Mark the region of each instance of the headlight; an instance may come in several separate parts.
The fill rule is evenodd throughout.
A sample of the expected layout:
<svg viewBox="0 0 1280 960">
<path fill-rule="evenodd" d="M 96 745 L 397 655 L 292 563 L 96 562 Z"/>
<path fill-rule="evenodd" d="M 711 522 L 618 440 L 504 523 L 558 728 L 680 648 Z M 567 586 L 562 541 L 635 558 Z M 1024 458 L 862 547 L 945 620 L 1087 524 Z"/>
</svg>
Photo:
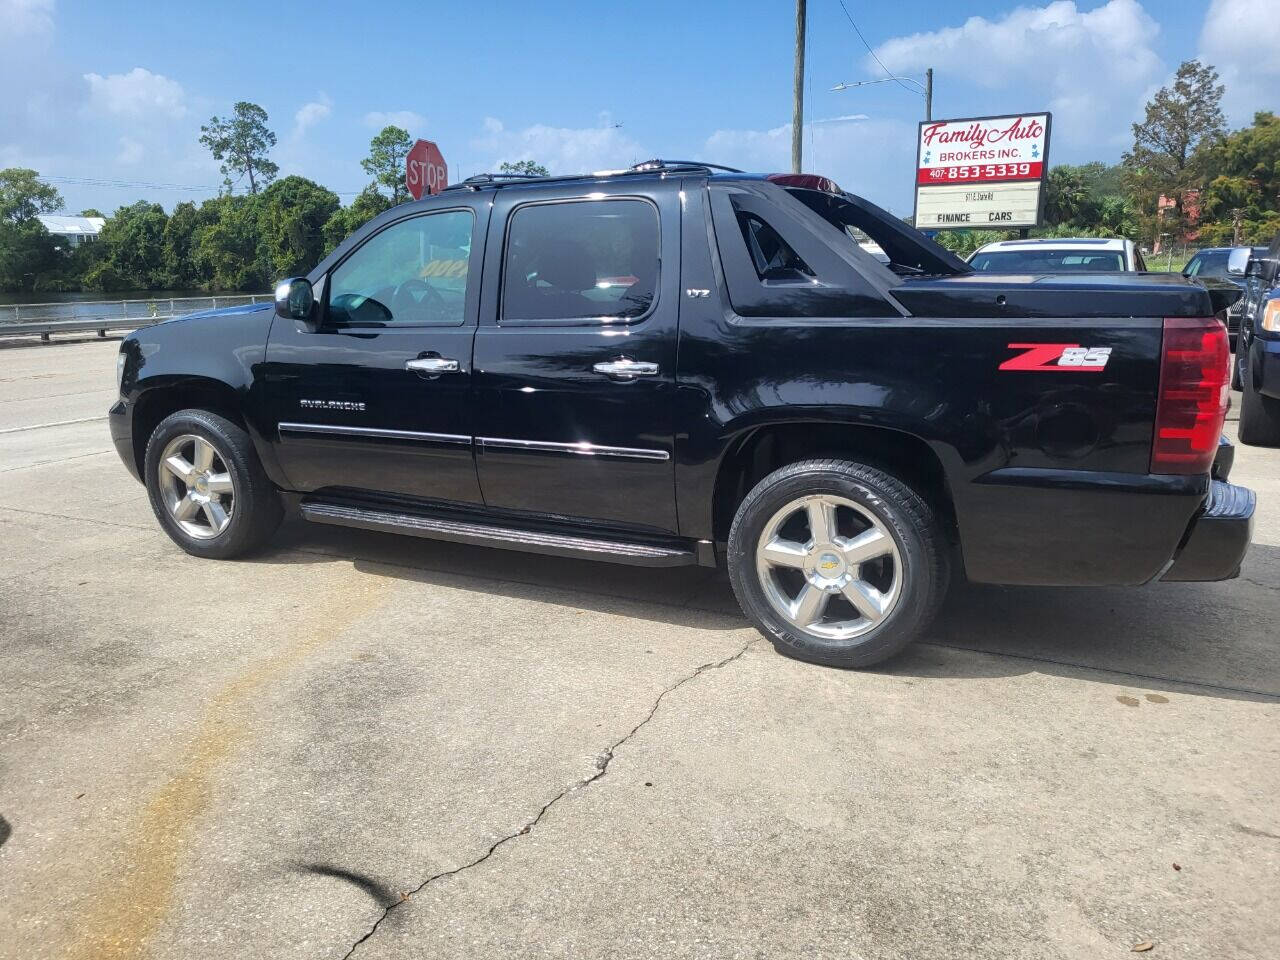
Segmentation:
<svg viewBox="0 0 1280 960">
<path fill-rule="evenodd" d="M 127 357 L 123 350 L 117 354 L 116 371 L 117 390 L 121 390 Z"/>
<path fill-rule="evenodd" d="M 1261 322 L 1261 328 L 1266 331 L 1273 333 L 1280 333 L 1280 299 L 1271 299 L 1266 303 Z"/>
</svg>

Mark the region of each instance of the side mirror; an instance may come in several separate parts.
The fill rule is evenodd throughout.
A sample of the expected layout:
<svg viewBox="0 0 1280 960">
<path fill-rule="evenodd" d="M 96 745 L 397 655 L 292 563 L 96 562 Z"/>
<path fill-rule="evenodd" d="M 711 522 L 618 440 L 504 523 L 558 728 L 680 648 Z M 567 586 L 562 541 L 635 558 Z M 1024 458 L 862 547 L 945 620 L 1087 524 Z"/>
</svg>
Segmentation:
<svg viewBox="0 0 1280 960">
<path fill-rule="evenodd" d="M 1247 276 L 1260 276 L 1262 273 L 1262 261 L 1258 259 L 1250 259 L 1246 267 L 1245 274 Z"/>
<path fill-rule="evenodd" d="M 275 309 L 277 316 L 298 321 L 310 321 L 314 307 L 314 294 L 310 282 L 305 278 L 289 278 L 278 283 L 275 289 Z"/>
<path fill-rule="evenodd" d="M 1241 276 L 1245 275 L 1251 254 L 1250 248 L 1246 247 L 1238 247 L 1231 250 L 1228 257 L 1227 271 L 1229 275 Z"/>
</svg>

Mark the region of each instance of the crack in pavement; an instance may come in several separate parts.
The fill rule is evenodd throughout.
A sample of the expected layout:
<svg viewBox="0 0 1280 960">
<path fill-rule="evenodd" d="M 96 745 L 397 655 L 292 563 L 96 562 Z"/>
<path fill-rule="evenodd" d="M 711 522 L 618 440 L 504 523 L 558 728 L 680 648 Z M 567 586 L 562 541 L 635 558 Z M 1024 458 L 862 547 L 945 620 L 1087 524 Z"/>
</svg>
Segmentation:
<svg viewBox="0 0 1280 960">
<path fill-rule="evenodd" d="M 75 460 L 107 455 L 116 452 L 112 450 L 102 450 L 89 453 L 67 457 L 35 461 L 17 466 L 0 469 L 0 474 L 30 469 L 51 464 L 59 464 Z"/>
<path fill-rule="evenodd" d="M 494 855 L 500 847 L 517 838 L 532 832 L 550 809 L 567 796 L 601 779 L 605 776 L 617 750 L 631 739 L 653 719 L 665 698 L 705 672 L 720 669 L 741 658 L 753 645 L 764 641 L 762 636 L 748 641 L 735 653 L 723 659 L 702 664 L 693 671 L 661 691 L 644 717 L 627 733 L 608 747 L 596 758 L 594 773 L 567 786 L 541 807 L 537 814 L 519 829 L 498 839 L 481 855 L 468 863 L 431 875 L 409 891 L 402 893 L 399 900 L 386 907 L 365 934 L 355 941 L 343 956 L 343 960 L 349 960 L 361 945 L 371 938 L 394 910 L 436 881 L 457 875 L 480 865 Z"/>
<path fill-rule="evenodd" d="M 65 514 L 14 507 L 4 504 L 0 504 L 0 511 L 12 512 L 26 515 L 65 520 L 80 523 L 86 522 L 105 526 L 142 531 L 150 531 L 158 529 L 153 525 L 128 524 L 88 517 L 78 517 Z"/>
</svg>

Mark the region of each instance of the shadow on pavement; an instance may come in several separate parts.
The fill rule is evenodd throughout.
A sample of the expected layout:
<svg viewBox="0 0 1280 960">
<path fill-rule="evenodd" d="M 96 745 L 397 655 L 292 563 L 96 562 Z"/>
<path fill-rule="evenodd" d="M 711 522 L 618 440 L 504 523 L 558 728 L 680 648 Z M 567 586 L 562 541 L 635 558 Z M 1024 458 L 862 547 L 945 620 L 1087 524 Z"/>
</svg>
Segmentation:
<svg viewBox="0 0 1280 960">
<path fill-rule="evenodd" d="M 1242 579 L 1220 583 L 1161 583 L 1129 588 L 1008 587 L 955 583 L 938 618 L 922 641 L 879 669 L 887 673 L 932 678 L 1016 676 L 1032 672 L 1078 677 L 1081 671 L 1102 671 L 1111 676 L 1092 677 L 1123 686 L 1163 689 L 1172 685 L 1197 695 L 1246 700 L 1280 699 L 1280 577 L 1280 548 L 1255 544 L 1246 560 Z M 443 586 L 701 629 L 735 630 L 748 628 L 722 572 L 698 568 L 641 568 L 560 558 L 317 525 L 290 518 L 263 561 L 304 563 L 352 562 L 357 570 L 423 584 Z M 958 657 L 941 654 L 938 648 L 970 651 L 979 655 Z"/>
<path fill-rule="evenodd" d="M 368 894 L 380 907 L 388 908 L 401 900 L 401 896 L 367 875 L 326 864 L 297 863 L 294 868 L 297 872 L 336 879 L 346 882 Z"/>
</svg>

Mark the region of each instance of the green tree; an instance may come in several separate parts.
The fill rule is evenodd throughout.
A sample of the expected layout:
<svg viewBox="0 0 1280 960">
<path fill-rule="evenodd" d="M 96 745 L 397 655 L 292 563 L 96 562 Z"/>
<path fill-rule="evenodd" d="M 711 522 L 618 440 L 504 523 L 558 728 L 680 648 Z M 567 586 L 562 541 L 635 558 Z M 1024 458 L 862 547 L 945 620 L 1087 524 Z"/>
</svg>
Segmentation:
<svg viewBox="0 0 1280 960">
<path fill-rule="evenodd" d="M 547 167 L 532 160 L 527 159 L 511 162 L 505 161 L 499 165 L 499 172 L 513 174 L 539 176 L 549 176 L 549 171 Z"/>
<path fill-rule="evenodd" d="M 26 168 L 7 168 L 0 171 L 0 289 L 12 292 L 30 292 L 41 287 L 48 278 L 58 273 L 64 253 L 36 217 L 40 214 L 54 212 L 62 208 L 63 202 L 56 188 L 40 180 L 37 171 Z"/>
<path fill-rule="evenodd" d="M 350 204 L 335 211 L 324 226 L 325 256 L 364 224 L 391 207 L 390 201 L 371 184 L 354 199 Z"/>
<path fill-rule="evenodd" d="M 1124 237 L 1136 241 L 1140 235 L 1138 218 L 1133 203 L 1127 195 L 1105 195 L 1100 197 L 1097 207 L 1097 224 L 1102 235 Z"/>
<path fill-rule="evenodd" d="M 140 201 L 128 206 L 122 206 L 107 220 L 96 243 L 100 246 L 100 258 L 84 279 L 85 286 L 96 290 L 159 289 L 165 287 L 164 254 L 164 239 L 168 218 L 160 204 Z"/>
<path fill-rule="evenodd" d="M 1108 164 L 1098 161 L 1094 161 L 1072 168 L 1077 171 L 1083 182 L 1086 190 L 1096 202 L 1106 197 L 1119 197 L 1128 196 L 1125 168 L 1119 164 Z"/>
<path fill-rule="evenodd" d="M 369 155 L 361 161 L 362 168 L 374 178 L 374 185 L 382 187 L 390 192 L 392 204 L 397 204 L 408 198 L 405 182 L 406 170 L 406 158 L 414 143 L 407 131 L 397 126 L 387 125 L 370 142 Z"/>
<path fill-rule="evenodd" d="M 1223 135 L 1225 124 L 1221 103 L 1224 87 L 1218 83 L 1217 71 L 1195 59 L 1181 63 L 1172 85 L 1160 89 L 1146 105 L 1143 122 L 1133 124 L 1134 145 L 1123 157 L 1132 190 L 1140 206 L 1145 226 L 1153 238 L 1163 231 L 1180 232 L 1186 228 L 1186 194 L 1202 185 L 1204 147 L 1218 141 Z M 1162 195 L 1173 200 L 1173 210 L 1162 213 L 1158 209 L 1158 200 Z"/>
<path fill-rule="evenodd" d="M 26 168 L 7 168 L 0 171 L 0 219 L 18 223 L 32 219 L 40 214 L 52 213 L 62 209 L 63 201 L 56 188 L 40 180 L 37 171 Z"/>
<path fill-rule="evenodd" d="M 1050 225 L 1067 224 L 1087 225 L 1094 219 L 1095 205 L 1079 168 L 1067 165 L 1059 165 L 1050 169 L 1045 188 L 1045 219 Z"/>
<path fill-rule="evenodd" d="M 1240 222 L 1240 243 L 1268 242 L 1274 234 L 1274 223 L 1280 216 L 1280 118 L 1270 112 L 1258 112 L 1251 126 L 1232 132 L 1220 141 L 1206 145 L 1200 158 L 1203 168 L 1214 173 L 1201 194 L 1201 207 L 1204 224 L 1201 232 L 1215 242 L 1233 243 L 1235 238 L 1237 210 Z"/>
<path fill-rule="evenodd" d="M 267 153 L 277 142 L 276 135 L 267 127 L 268 115 L 263 108 L 253 103 L 241 101 L 235 104 L 233 116 L 226 118 L 212 117 L 208 124 L 201 127 L 200 143 L 207 147 L 215 159 L 221 162 L 221 170 L 229 193 L 233 185 L 232 173 L 237 179 L 247 176 L 251 194 L 257 194 L 260 187 L 272 181 L 278 172 L 278 166 L 268 158 Z"/>
<path fill-rule="evenodd" d="M 105 217 L 98 209 L 90 207 L 92 208 L 87 208 L 80 211 L 79 216 L 86 217 Z"/>
<path fill-rule="evenodd" d="M 57 270 L 60 264 L 59 252 L 54 240 L 38 220 L 31 218 L 18 222 L 0 217 L 0 290 L 8 292 L 30 292 L 41 287 L 41 280 Z"/>
<path fill-rule="evenodd" d="M 225 195 L 208 200 L 201 206 L 200 213 L 205 222 L 196 232 L 192 255 L 193 270 L 201 279 L 201 286 L 214 290 L 265 290 L 270 280 L 258 251 L 257 197 Z"/>
<path fill-rule="evenodd" d="M 169 217 L 164 231 L 161 269 L 164 279 L 164 286 L 169 289 L 180 290 L 193 289 L 202 285 L 204 279 L 197 270 L 194 259 L 194 248 L 198 231 L 209 222 L 209 218 L 193 202 L 185 201 L 177 204 Z"/>
<path fill-rule="evenodd" d="M 269 274 L 274 278 L 305 274 L 322 259 L 326 249 L 324 227 L 339 208 L 339 200 L 336 194 L 307 179 L 297 176 L 290 176 L 271 184 L 258 199 L 258 223 L 260 252 Z"/>
</svg>

